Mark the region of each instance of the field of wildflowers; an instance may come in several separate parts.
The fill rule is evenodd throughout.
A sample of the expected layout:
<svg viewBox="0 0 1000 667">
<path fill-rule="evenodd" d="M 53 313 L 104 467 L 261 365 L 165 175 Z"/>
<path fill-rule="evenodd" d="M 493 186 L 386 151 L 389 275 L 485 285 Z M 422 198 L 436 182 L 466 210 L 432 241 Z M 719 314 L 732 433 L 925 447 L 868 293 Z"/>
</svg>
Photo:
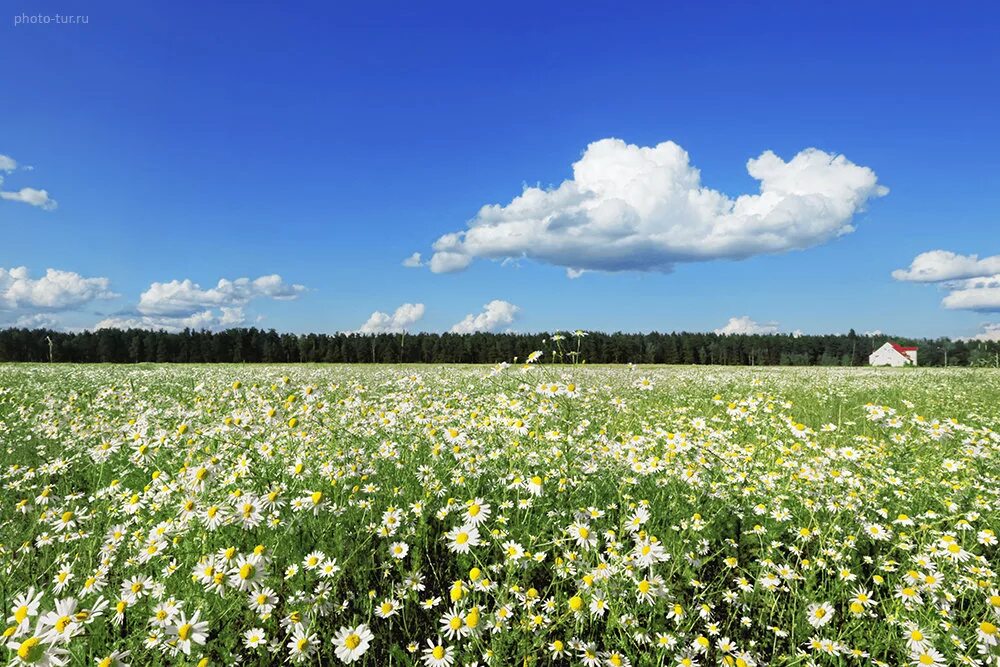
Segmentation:
<svg viewBox="0 0 1000 667">
<path fill-rule="evenodd" d="M 1000 372 L 966 369 L 765 369 L 598 367 L 534 364 L 493 367 L 0 366 L 0 594 L 5 622 L 0 651 L 11 665 L 307 664 L 420 665 L 752 666 L 757 665 L 1000 665 L 1000 579 L 997 574 L 1000 515 Z"/>
</svg>

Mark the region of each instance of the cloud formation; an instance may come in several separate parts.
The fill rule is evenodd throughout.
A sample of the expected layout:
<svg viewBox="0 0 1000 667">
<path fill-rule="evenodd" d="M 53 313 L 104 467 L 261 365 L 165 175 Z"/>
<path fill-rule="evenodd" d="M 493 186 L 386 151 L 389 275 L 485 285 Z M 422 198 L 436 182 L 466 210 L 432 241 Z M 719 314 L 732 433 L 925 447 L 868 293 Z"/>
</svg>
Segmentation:
<svg viewBox="0 0 1000 667">
<path fill-rule="evenodd" d="M 1000 311 L 1000 274 L 969 279 L 947 284 L 951 292 L 943 298 L 942 304 L 946 308 L 989 312 Z"/>
<path fill-rule="evenodd" d="M 0 191 L 0 199 L 24 203 L 47 210 L 52 210 L 56 209 L 58 205 L 56 201 L 51 198 L 46 190 L 39 190 L 29 187 L 25 187 L 17 191 Z"/>
<path fill-rule="evenodd" d="M 164 283 L 154 282 L 141 295 L 135 312 L 106 318 L 97 323 L 93 328 L 135 328 L 172 331 L 180 331 L 186 328 L 215 330 L 241 326 L 246 323 L 245 306 L 255 299 L 292 300 L 297 298 L 307 289 L 302 285 L 286 283 L 280 275 L 272 274 L 253 279 L 245 277 L 232 280 L 220 279 L 215 287 L 205 289 L 189 279 L 172 281 Z"/>
<path fill-rule="evenodd" d="M 359 329 L 359 333 L 400 333 L 423 318 L 425 311 L 425 306 L 421 303 L 414 304 L 404 303 L 397 308 L 392 315 L 379 311 L 373 312 L 369 318 Z"/>
<path fill-rule="evenodd" d="M 422 258 L 420 252 L 415 252 L 411 255 L 402 261 L 402 266 L 408 268 L 417 268 L 423 266 Z"/>
<path fill-rule="evenodd" d="M 747 315 L 736 317 L 731 317 L 727 323 L 722 327 L 714 330 L 714 333 L 722 335 L 739 335 L 741 334 L 752 335 L 756 334 L 765 335 L 775 334 L 779 332 L 778 324 L 774 322 L 766 323 L 758 323 Z M 796 333 L 801 336 L 801 331 Z"/>
<path fill-rule="evenodd" d="M 1000 342 L 1000 322 L 996 323 L 988 323 L 982 326 L 982 332 L 965 340 L 975 341 L 992 342 Z"/>
<path fill-rule="evenodd" d="M 1000 254 L 980 259 L 978 255 L 962 255 L 943 250 L 934 250 L 917 255 L 908 268 L 895 270 L 891 274 L 896 280 L 912 282 L 937 283 L 950 292 L 941 300 L 945 308 L 987 312 L 1000 311 Z"/>
<path fill-rule="evenodd" d="M 512 323 L 520 309 L 517 305 L 502 300 L 493 300 L 485 305 L 482 312 L 476 315 L 470 314 L 466 315 L 464 319 L 457 323 L 451 328 L 451 332 L 464 334 L 480 332 L 488 332 L 495 331 L 501 327 Z"/>
<path fill-rule="evenodd" d="M 591 143 L 573 167 L 573 177 L 554 188 L 528 187 L 507 205 L 484 205 L 465 230 L 442 235 L 433 245 L 434 253 L 429 262 L 430 270 L 438 274 L 464 269 L 476 258 L 506 259 L 523 257 L 566 268 L 577 276 L 581 270 L 670 272 L 675 264 L 724 258 L 735 259 L 814 246 L 854 230 L 852 220 L 870 200 L 887 194 L 870 168 L 853 164 L 847 158 L 811 148 L 802 151 L 786 162 L 769 150 L 746 163 L 749 174 L 760 182 L 760 193 L 731 197 L 702 185 L 700 171 L 690 164 L 688 153 L 671 141 L 645 148 L 611 138 Z"/>
<path fill-rule="evenodd" d="M 7 310 L 31 309 L 52 310 L 63 310 L 75 308 L 99 299 L 110 299 L 119 296 L 110 290 L 109 278 L 101 277 L 86 278 L 77 273 L 49 268 L 43 277 L 36 279 L 32 278 L 27 268 L 22 266 L 9 269 L 0 268 L 0 309 Z"/>
<path fill-rule="evenodd" d="M 56 201 L 51 198 L 46 190 L 41 190 L 29 187 L 24 187 L 16 191 L 5 191 L 0 188 L 0 200 L 19 202 L 24 203 L 47 210 L 54 210 L 58 205 Z M 0 154 L 0 172 L 10 174 L 18 168 L 18 163 L 11 157 Z M 5 179 L 0 174 L 0 187 Z M 31 168 L 21 167 L 27 171 Z"/>
<path fill-rule="evenodd" d="M 233 280 L 221 279 L 214 288 L 204 289 L 189 279 L 172 281 L 165 283 L 154 282 L 140 297 L 137 310 L 144 315 L 177 316 L 189 316 L 204 308 L 243 307 L 255 298 L 270 298 L 278 300 L 294 300 L 307 289 L 301 285 L 286 283 L 280 275 L 273 274 L 252 279 L 244 277 Z"/>
<path fill-rule="evenodd" d="M 923 282 L 939 282 L 952 280 L 973 278 L 996 274 L 1000 274 L 1000 255 L 979 259 L 978 255 L 963 255 L 943 250 L 934 250 L 918 254 L 907 269 L 898 269 L 892 272 L 892 277 L 900 281 Z"/>
</svg>

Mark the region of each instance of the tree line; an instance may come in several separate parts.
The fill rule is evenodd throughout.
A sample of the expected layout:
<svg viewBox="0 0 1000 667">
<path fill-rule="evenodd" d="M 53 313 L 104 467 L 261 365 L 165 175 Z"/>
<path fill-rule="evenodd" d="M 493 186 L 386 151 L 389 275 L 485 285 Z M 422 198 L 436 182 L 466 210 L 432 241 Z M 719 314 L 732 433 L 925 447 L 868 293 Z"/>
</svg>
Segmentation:
<svg viewBox="0 0 1000 667">
<path fill-rule="evenodd" d="M 564 339 L 545 333 L 292 334 L 254 328 L 235 328 L 217 332 L 186 329 L 180 332 L 109 329 L 69 332 L 40 329 L 9 328 L 0 331 L 0 362 L 163 363 L 489 363 L 524 359 L 533 351 L 546 350 L 543 361 L 580 362 L 595 364 L 641 363 L 653 364 L 786 365 L 858 366 L 867 364 L 868 355 L 888 340 L 919 347 L 920 366 L 967 366 L 992 366 L 1000 364 L 1000 342 L 899 338 L 856 334 L 808 335 L 755 335 L 676 332 L 624 333 L 587 332 L 583 337 L 563 333 Z"/>
</svg>

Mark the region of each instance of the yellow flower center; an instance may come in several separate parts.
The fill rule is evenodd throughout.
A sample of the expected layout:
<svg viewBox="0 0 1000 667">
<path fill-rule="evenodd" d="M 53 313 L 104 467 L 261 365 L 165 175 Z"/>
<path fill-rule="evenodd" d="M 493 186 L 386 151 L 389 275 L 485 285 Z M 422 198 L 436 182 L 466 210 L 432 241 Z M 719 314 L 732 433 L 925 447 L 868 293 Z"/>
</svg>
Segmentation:
<svg viewBox="0 0 1000 667">
<path fill-rule="evenodd" d="M 355 649 L 359 646 L 361 642 L 361 638 L 356 633 L 351 633 L 345 638 L 344 643 L 347 648 L 351 650 Z"/>
<path fill-rule="evenodd" d="M 437 660 L 442 660 L 445 654 L 445 650 L 443 646 L 439 645 L 434 648 L 432 652 L 432 656 Z"/>
<path fill-rule="evenodd" d="M 179 627 L 177 631 L 178 637 L 182 640 L 186 640 L 190 637 L 193 628 L 191 624 L 185 623 Z"/>
<path fill-rule="evenodd" d="M 22 661 L 30 663 L 38 660 L 41 656 L 43 649 L 40 643 L 40 639 L 36 637 L 32 637 L 22 642 L 18 649 L 17 654 Z"/>
</svg>

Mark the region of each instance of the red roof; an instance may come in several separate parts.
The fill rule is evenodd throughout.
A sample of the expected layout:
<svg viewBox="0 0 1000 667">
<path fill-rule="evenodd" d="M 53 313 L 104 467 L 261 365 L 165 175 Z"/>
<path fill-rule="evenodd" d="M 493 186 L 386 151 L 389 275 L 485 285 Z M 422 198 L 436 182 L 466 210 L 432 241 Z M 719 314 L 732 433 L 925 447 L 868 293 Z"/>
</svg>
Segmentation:
<svg viewBox="0 0 1000 667">
<path fill-rule="evenodd" d="M 919 349 L 916 347 L 905 347 L 901 346 L 896 343 L 892 342 L 891 345 L 893 349 L 904 356 L 909 356 L 906 352 L 912 351 L 916 351 Z"/>
</svg>

